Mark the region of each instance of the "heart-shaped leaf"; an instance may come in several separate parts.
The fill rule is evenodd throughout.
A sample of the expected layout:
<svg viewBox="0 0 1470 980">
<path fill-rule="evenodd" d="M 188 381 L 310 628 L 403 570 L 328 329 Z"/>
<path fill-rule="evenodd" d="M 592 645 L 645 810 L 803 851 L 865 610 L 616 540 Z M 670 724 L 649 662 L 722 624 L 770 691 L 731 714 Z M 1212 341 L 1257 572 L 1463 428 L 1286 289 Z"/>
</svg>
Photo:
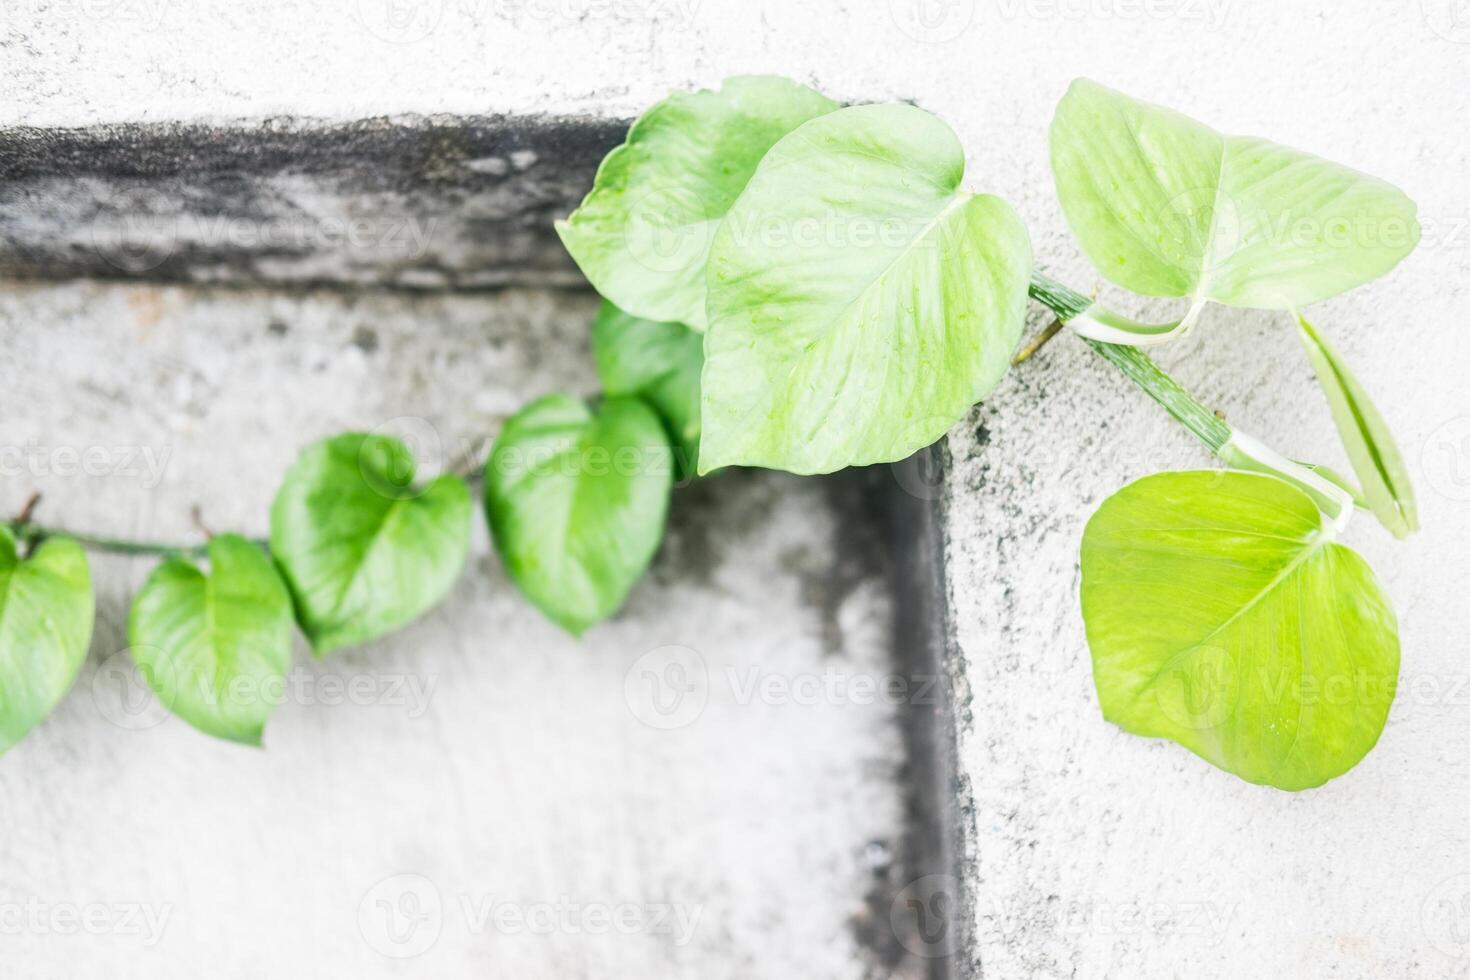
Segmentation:
<svg viewBox="0 0 1470 980">
<path fill-rule="evenodd" d="M 912 106 L 893 104 L 846 108 L 806 123 L 770 150 L 717 234 L 710 256 L 709 328 L 706 337 L 700 472 L 735 463 L 821 474 L 852 465 L 900 460 L 938 439 L 1003 377 L 1022 331 L 1032 255 L 1025 228 L 1010 207 L 995 197 L 961 192 L 965 156 L 953 132 L 937 118 Z"/>
<path fill-rule="evenodd" d="M 441 601 L 459 575 L 467 556 L 471 507 L 469 491 L 461 478 L 444 474 L 422 487 L 413 486 L 416 464 L 408 448 L 396 438 L 354 432 L 324 440 L 304 449 L 279 490 L 271 511 L 271 549 L 293 594 L 298 621 L 318 656 L 347 645 L 363 643 L 405 625 Z"/>
<path fill-rule="evenodd" d="M 1351 769 L 1374 746 L 1383 728 L 1395 692 L 1400 658 L 1396 619 L 1370 568 L 1356 552 L 1332 541 L 1317 508 L 1306 494 L 1276 477 L 1234 471 L 1161 473 L 1132 483 L 1104 502 L 1087 526 L 1082 545 L 1082 607 L 1101 707 L 1107 719 L 1134 734 L 1172 739 L 1215 765 L 1249 781 L 1291 790 L 1314 787 Z"/>
<path fill-rule="evenodd" d="M 678 450 L 678 468 L 681 475 L 696 472 L 700 434 L 700 379 L 703 366 L 703 337 L 683 324 L 651 321 L 630 315 L 605 300 L 594 325 L 593 349 L 599 376 L 606 395 L 640 395 L 660 413 L 670 430 Z"/>
<path fill-rule="evenodd" d="M 569 219 L 556 225 L 564 244 L 595 288 L 626 311 L 651 320 L 684 323 L 699 331 L 704 330 L 706 298 L 705 263 L 714 232 L 769 148 L 801 123 L 836 109 L 837 104 L 809 88 L 775 76 L 729 78 L 719 90 L 674 94 L 647 111 L 630 129 L 626 142 L 605 157 L 591 192 Z"/>
<path fill-rule="evenodd" d="M 9 528 L 0 525 L 0 670 L 0 752 L 7 751 L 50 714 L 73 684 L 86 655 L 93 625 L 94 599 L 86 556 L 77 542 L 62 538 L 46 539 L 29 559 L 19 557 L 16 540 Z"/>
<path fill-rule="evenodd" d="M 495 544 L 514 583 L 552 620 L 576 635 L 615 612 L 650 562 L 662 538 L 672 483 L 672 457 L 666 433 L 656 413 L 639 398 L 609 397 L 594 414 L 582 400 L 552 394 L 534 402 L 509 420 L 495 443 L 486 470 L 485 508 Z"/>
<path fill-rule="evenodd" d="M 260 746 L 264 725 L 275 705 L 291 657 L 293 616 L 290 596 L 274 565 L 260 547 L 237 535 L 221 535 L 210 539 L 208 575 L 183 557 L 172 557 L 156 568 L 134 600 L 129 619 L 129 634 L 133 657 L 153 691 L 170 710 L 201 731 L 216 737 Z"/>
<path fill-rule="evenodd" d="M 1419 528 L 1413 490 L 1406 465 L 1387 425 L 1364 389 L 1319 331 L 1303 317 L 1298 316 L 1299 333 L 1330 406 L 1336 426 L 1362 488 L 1364 499 L 1381 523 L 1400 539 Z"/>
<path fill-rule="evenodd" d="M 1419 235 L 1415 204 L 1394 186 L 1331 162 L 1257 138 L 1224 135 L 1171 110 L 1140 102 L 1085 79 L 1075 81 L 1059 104 L 1051 129 L 1051 159 L 1062 207 L 1085 252 L 1103 275 L 1126 289 L 1149 295 L 1188 297 L 1244 307 L 1288 309 L 1323 300 L 1385 274 L 1416 246 Z"/>
</svg>

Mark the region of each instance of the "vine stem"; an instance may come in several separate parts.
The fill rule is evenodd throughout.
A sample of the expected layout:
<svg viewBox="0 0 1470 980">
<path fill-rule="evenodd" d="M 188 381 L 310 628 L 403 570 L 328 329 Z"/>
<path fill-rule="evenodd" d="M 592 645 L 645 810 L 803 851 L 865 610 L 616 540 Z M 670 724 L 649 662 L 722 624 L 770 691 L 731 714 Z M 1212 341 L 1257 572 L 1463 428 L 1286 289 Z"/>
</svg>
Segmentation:
<svg viewBox="0 0 1470 980">
<path fill-rule="evenodd" d="M 1355 504 L 1353 489 L 1325 476 L 1318 468 L 1291 461 L 1250 436 L 1233 429 L 1225 420 L 1198 401 L 1138 347 L 1107 342 L 1079 333 L 1080 338 L 1125 375 L 1229 467 L 1276 476 L 1298 487 L 1316 502 L 1334 533 L 1340 531 L 1352 514 Z M 1029 294 L 1064 322 L 1089 316 L 1095 302 L 1041 273 L 1034 273 Z M 1116 323 L 1124 322 L 1124 318 L 1106 311 L 1103 319 Z M 1137 325 L 1144 334 L 1151 330 L 1145 325 Z"/>
<path fill-rule="evenodd" d="M 75 532 L 71 530 L 41 525 L 30 521 L 9 521 L 3 523 L 20 543 L 33 546 L 50 537 L 66 537 L 91 550 L 124 555 L 143 556 L 160 556 L 179 555 L 202 558 L 207 552 L 207 545 L 184 545 L 153 541 L 122 538 Z M 265 545 L 263 541 L 256 542 Z"/>
<path fill-rule="evenodd" d="M 1203 405 L 1162 369 L 1139 347 L 1110 343 L 1081 335 L 1082 340 L 1160 405 L 1215 455 L 1221 455 L 1233 434 L 1232 428 L 1214 412 Z M 1093 300 L 1039 273 L 1034 273 L 1030 289 L 1031 296 L 1049 309 L 1063 322 L 1077 319 L 1093 307 Z"/>
<path fill-rule="evenodd" d="M 1107 342 L 1079 333 L 1081 339 L 1162 407 L 1212 453 L 1234 467 L 1248 463 L 1301 486 L 1321 502 L 1332 505 L 1343 497 L 1340 487 L 1312 473 L 1310 468 L 1273 456 L 1265 463 L 1251 457 L 1243 446 L 1255 447 L 1259 444 L 1234 431 L 1224 420 L 1197 400 L 1138 347 Z M 48 537 L 65 536 L 94 551 L 133 556 L 181 556 L 199 558 L 207 554 L 207 544 L 190 545 L 89 534 L 38 524 L 29 519 L 29 508 L 14 520 L 1 522 L 24 546 L 32 547 Z M 1093 300 L 1040 273 L 1033 274 L 1029 295 L 1052 311 L 1061 323 L 1077 320 L 1095 308 Z M 250 539 L 268 550 L 268 540 Z M 1113 323 L 1123 321 L 1114 314 L 1106 314 Z M 1137 325 L 1144 334 L 1152 329 L 1144 325 Z M 458 461 L 452 469 L 461 470 L 464 461 Z M 1352 509 L 1350 495 L 1346 511 Z"/>
</svg>

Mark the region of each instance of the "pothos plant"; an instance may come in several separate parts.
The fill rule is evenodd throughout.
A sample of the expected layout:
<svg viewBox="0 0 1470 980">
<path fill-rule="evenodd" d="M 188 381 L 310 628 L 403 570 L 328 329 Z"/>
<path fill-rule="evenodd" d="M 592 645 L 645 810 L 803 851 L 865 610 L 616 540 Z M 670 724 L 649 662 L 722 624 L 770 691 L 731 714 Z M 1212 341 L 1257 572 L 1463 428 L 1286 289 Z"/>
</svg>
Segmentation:
<svg viewBox="0 0 1470 980">
<path fill-rule="evenodd" d="M 1130 292 L 1188 300 L 1179 321 L 1148 325 L 1123 316 L 1036 271 L 1026 226 L 1004 200 L 964 189 L 965 153 L 941 120 L 908 104 L 842 106 L 810 88 L 778 77 L 737 77 L 716 90 L 674 94 L 645 113 L 603 162 L 589 196 L 557 231 L 604 301 L 591 338 L 604 396 L 594 402 L 555 393 L 533 402 L 504 424 L 484 469 L 484 512 L 510 578 L 550 619 L 576 634 L 617 611 L 659 547 L 675 479 L 739 464 L 811 474 L 900 460 L 940 439 L 1015 363 L 1030 296 L 1081 339 L 1161 405 L 1228 468 L 1148 475 L 1109 496 L 1082 532 L 1081 605 L 1103 717 L 1134 734 L 1171 739 L 1239 778 L 1297 791 L 1349 771 L 1378 740 L 1392 701 L 1400 662 L 1395 615 L 1367 563 L 1338 539 L 1356 509 L 1369 510 L 1399 538 L 1417 528 L 1413 495 L 1400 453 L 1368 396 L 1302 308 L 1383 275 L 1418 242 L 1414 203 L 1387 183 L 1265 140 L 1221 134 L 1186 117 L 1079 79 L 1064 96 L 1050 129 L 1051 161 L 1063 210 L 1084 251 L 1104 277 Z M 208 734 L 258 744 L 272 701 L 253 695 L 288 668 L 294 621 L 319 655 L 404 626 L 444 598 L 464 564 L 472 505 L 467 481 L 450 474 L 419 484 L 407 447 L 382 435 L 348 434 L 308 447 L 288 474 L 272 509 L 269 543 L 226 534 L 167 558 L 137 594 L 129 624 L 133 653 L 149 682 L 171 710 Z M 1282 456 L 1202 406 L 1143 352 L 1191 331 L 1207 303 L 1282 311 L 1302 338 L 1358 480 Z M 88 646 L 93 601 L 82 544 L 143 553 L 174 548 L 60 535 L 23 518 L 0 534 L 0 751 L 45 717 L 75 678 Z"/>
</svg>

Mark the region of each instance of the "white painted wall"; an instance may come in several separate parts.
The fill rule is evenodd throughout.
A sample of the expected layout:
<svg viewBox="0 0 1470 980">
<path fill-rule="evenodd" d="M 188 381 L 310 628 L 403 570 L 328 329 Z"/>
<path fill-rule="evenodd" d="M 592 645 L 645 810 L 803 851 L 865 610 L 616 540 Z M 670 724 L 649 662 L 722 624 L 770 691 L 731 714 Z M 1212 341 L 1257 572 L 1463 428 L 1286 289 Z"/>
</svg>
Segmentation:
<svg viewBox="0 0 1470 980">
<path fill-rule="evenodd" d="M 390 18 L 386 1 L 0 0 L 0 122 L 42 124 L 303 114 L 341 119 L 395 112 L 541 111 L 631 115 L 670 88 L 711 83 L 732 72 L 779 71 L 818 84 L 840 99 L 912 98 L 951 121 L 970 151 L 971 184 L 1011 199 L 1029 223 L 1041 266 L 1084 289 L 1098 283 L 1068 238 L 1046 171 L 1045 125 L 1068 80 L 1081 74 L 1187 111 L 1224 129 L 1273 137 L 1397 182 L 1419 202 L 1427 230 L 1422 248 L 1389 278 L 1325 306 L 1319 316 L 1398 431 L 1418 480 L 1426 531 L 1399 545 L 1362 520 L 1349 537 L 1375 564 L 1403 620 L 1405 689 L 1380 746 L 1356 772 L 1320 790 L 1292 797 L 1234 782 L 1175 747 L 1125 737 L 1099 719 L 1076 607 L 1076 548 L 1087 512 L 1126 480 L 1155 469 L 1205 462 L 1156 410 L 1066 339 L 1007 381 L 988 406 L 954 432 L 951 582 L 974 707 L 960 750 L 976 801 L 971 876 L 980 896 L 981 952 L 990 978 L 1470 977 L 1469 728 L 1463 682 L 1470 643 L 1462 626 L 1470 516 L 1465 275 L 1470 269 L 1470 15 L 1457 0 L 868 0 L 864 2 L 601 0 L 400 0 Z M 1219 310 L 1166 360 L 1240 426 L 1305 457 L 1332 458 L 1330 421 L 1282 320 Z M 973 432 L 982 421 L 989 435 L 982 451 Z M 1200 929 L 1204 912 L 1223 925 Z"/>
</svg>

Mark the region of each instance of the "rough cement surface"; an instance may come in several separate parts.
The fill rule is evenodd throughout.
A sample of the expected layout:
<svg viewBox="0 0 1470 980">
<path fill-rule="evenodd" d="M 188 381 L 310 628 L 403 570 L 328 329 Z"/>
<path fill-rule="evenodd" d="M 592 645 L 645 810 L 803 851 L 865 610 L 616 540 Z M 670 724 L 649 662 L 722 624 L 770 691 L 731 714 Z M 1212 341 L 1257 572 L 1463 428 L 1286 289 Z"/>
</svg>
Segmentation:
<svg viewBox="0 0 1470 980">
<path fill-rule="evenodd" d="M 1099 282 L 1069 239 L 1045 174 L 1045 108 L 1075 71 L 1086 71 L 1235 131 L 1275 136 L 1394 180 L 1419 202 L 1426 229 L 1422 247 L 1389 277 L 1311 311 L 1375 397 L 1401 442 L 1418 490 L 1424 532 L 1398 544 L 1366 514 L 1353 521 L 1345 540 L 1371 560 L 1400 618 L 1403 664 L 1399 696 L 1378 747 L 1354 771 L 1318 790 L 1294 795 L 1245 784 L 1169 743 L 1128 736 L 1101 719 L 1078 604 L 1078 549 L 1086 519 L 1107 495 L 1148 472 L 1216 465 L 1164 413 L 1076 340 L 1063 336 L 1017 371 L 950 436 L 947 570 L 954 623 L 971 701 L 958 752 L 975 808 L 967 859 L 978 955 L 986 978 L 1154 980 L 1158 978 L 1424 978 L 1470 977 L 1470 725 L 1470 671 L 1464 619 L 1470 528 L 1470 343 L 1464 330 L 1470 253 L 1470 213 L 1463 176 L 1470 170 L 1470 137 L 1460 122 L 1470 111 L 1470 48 L 1437 38 L 1406 8 L 1281 5 L 1273 16 L 1243 4 L 1187 72 L 1170 61 L 1196 39 L 1172 25 L 1126 38 L 1102 24 L 1091 40 L 1107 70 L 1051 53 L 1034 68 L 1037 91 L 1012 112 L 1023 123 L 1004 149 L 973 141 L 1030 222 L 1040 267 L 1086 291 Z M 1215 308 L 1192 337 L 1161 354 L 1159 359 L 1235 425 L 1294 456 L 1346 467 L 1328 413 L 1287 316 Z M 1161 320 L 1173 306 L 1119 302 Z"/>
<path fill-rule="evenodd" d="M 291 683 L 258 751 L 210 740 L 163 712 L 129 673 L 124 614 L 152 561 L 97 557 L 98 621 L 90 658 L 72 695 L 0 765 L 0 971 L 7 977 L 389 977 L 414 968 L 439 976 L 740 978 L 790 975 L 838 978 L 918 974 L 888 917 L 906 876 L 900 702 L 864 689 L 891 676 L 892 583 L 882 542 L 843 483 L 735 472 L 677 492 L 669 542 L 621 615 L 575 642 L 542 619 L 510 586 L 477 518 L 471 561 L 447 603 L 386 640 L 314 663 L 299 642 Z M 556 389 L 593 391 L 586 341 L 593 301 L 526 292 L 411 301 L 385 294 L 293 296 L 74 285 L 0 290 L 0 429 L 7 509 L 41 489 L 40 518 L 91 531 L 194 542 L 189 509 L 200 503 L 207 524 L 263 535 L 275 484 L 301 445 L 346 428 L 380 429 L 405 435 L 429 469 L 461 454 L 528 398 Z M 82 913 L 99 916 L 96 935 L 66 924 Z"/>
<path fill-rule="evenodd" d="M 1405 679 L 1423 678 L 1420 695 L 1403 694 L 1380 746 L 1357 771 L 1321 790 L 1292 797 L 1242 785 L 1174 747 L 1125 737 L 1100 721 L 1076 607 L 1076 547 L 1089 510 L 1126 480 L 1155 470 L 1208 462 L 1153 408 L 1066 338 L 1006 382 L 987 406 L 953 432 L 948 577 L 958 648 L 972 670 L 956 680 L 973 695 L 958 779 L 975 808 L 967 862 L 986 978 L 1462 977 L 1470 975 L 1465 814 L 1470 793 L 1463 689 L 1466 508 L 1470 507 L 1464 280 L 1470 261 L 1465 185 L 1470 35 L 1451 0 L 1283 3 L 1278 0 L 1164 0 L 1160 2 L 723 2 L 537 6 L 411 0 L 392 18 L 383 4 L 121 0 L 116 6 L 16 0 L 0 6 L 0 118 L 6 125 L 75 126 L 124 122 L 292 117 L 347 121 L 397 113 L 583 113 L 600 120 L 630 117 L 671 88 L 713 84 L 731 72 L 776 71 L 814 82 L 844 101 L 910 97 L 952 122 L 970 154 L 970 184 L 1010 199 L 1030 225 L 1041 266 L 1083 289 L 1097 282 L 1068 238 L 1046 174 L 1045 124 L 1071 76 L 1084 75 L 1176 107 L 1230 130 L 1273 136 L 1396 182 L 1417 199 L 1428 228 L 1422 249 L 1392 277 L 1324 307 L 1319 318 L 1381 403 L 1415 468 L 1427 531 L 1401 546 L 1359 520 L 1349 537 L 1375 564 L 1403 620 Z M 1279 319 L 1218 310 L 1166 360 L 1237 423 L 1289 451 L 1326 459 L 1331 427 L 1301 355 Z"/>
</svg>

